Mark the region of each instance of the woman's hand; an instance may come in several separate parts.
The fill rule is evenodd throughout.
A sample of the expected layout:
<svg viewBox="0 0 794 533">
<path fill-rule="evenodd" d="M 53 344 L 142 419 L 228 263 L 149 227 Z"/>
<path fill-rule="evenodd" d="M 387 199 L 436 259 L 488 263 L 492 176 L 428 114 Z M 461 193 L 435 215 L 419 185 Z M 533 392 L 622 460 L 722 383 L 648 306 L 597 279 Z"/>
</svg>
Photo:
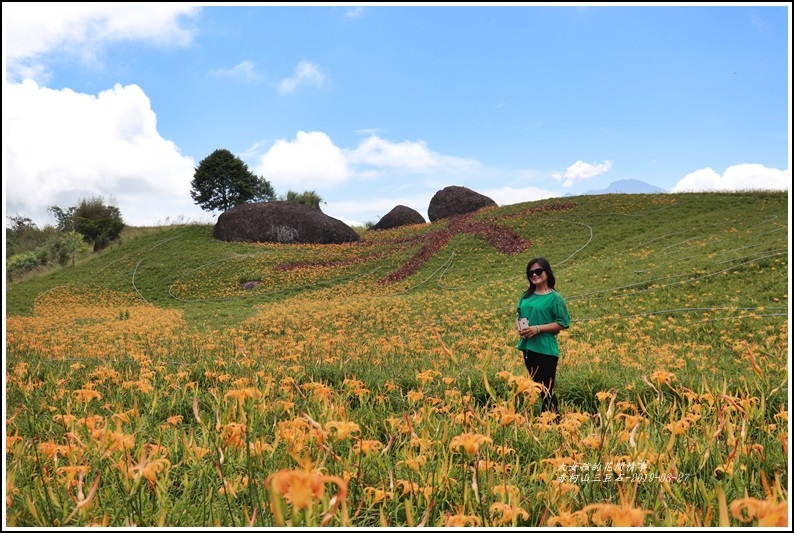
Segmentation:
<svg viewBox="0 0 794 533">
<path fill-rule="evenodd" d="M 521 338 L 529 338 L 533 337 L 539 333 L 539 326 L 531 325 L 527 328 L 519 329 L 519 334 Z"/>
</svg>

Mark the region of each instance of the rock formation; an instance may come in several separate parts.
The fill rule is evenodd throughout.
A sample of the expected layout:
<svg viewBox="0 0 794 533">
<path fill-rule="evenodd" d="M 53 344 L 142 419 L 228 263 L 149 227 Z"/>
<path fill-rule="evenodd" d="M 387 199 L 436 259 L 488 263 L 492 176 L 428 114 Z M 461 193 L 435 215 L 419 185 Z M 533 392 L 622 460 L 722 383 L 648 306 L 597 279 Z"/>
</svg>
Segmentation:
<svg viewBox="0 0 794 533">
<path fill-rule="evenodd" d="M 357 241 L 361 238 L 351 227 L 341 221 L 303 204 L 286 201 L 274 201 L 242 204 L 227 210 L 219 216 L 213 231 L 213 235 L 217 240 L 228 241 L 331 244 Z"/>
<path fill-rule="evenodd" d="M 490 198 L 465 187 L 459 186 L 448 186 L 436 193 L 431 200 L 428 209 L 428 215 L 431 222 L 442 219 L 473 212 L 485 207 L 493 206 L 497 206 L 496 202 Z"/>
</svg>

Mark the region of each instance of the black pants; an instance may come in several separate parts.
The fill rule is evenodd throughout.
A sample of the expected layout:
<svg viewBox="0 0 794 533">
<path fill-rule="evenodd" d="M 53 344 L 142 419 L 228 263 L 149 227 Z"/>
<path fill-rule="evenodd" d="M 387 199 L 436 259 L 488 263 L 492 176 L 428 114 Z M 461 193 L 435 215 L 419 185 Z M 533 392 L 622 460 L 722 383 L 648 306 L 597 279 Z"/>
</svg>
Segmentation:
<svg viewBox="0 0 794 533">
<path fill-rule="evenodd" d="M 553 393 L 553 389 L 556 378 L 556 371 L 559 358 L 557 357 L 526 350 L 524 352 L 524 361 L 530 375 L 534 381 L 539 383 L 548 389 L 544 394 L 541 408 L 541 412 L 550 410 L 554 412 L 558 411 L 558 402 L 556 397 Z"/>
</svg>

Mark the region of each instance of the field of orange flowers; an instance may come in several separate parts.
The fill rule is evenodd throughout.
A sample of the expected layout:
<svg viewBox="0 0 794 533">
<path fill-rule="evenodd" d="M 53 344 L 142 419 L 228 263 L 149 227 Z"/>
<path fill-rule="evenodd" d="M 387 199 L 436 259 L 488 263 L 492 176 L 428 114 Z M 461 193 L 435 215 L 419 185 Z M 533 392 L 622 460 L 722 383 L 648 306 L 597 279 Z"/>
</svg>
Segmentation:
<svg viewBox="0 0 794 533">
<path fill-rule="evenodd" d="M 741 197 L 705 213 L 701 196 L 639 196 L 589 199 L 541 206 L 526 204 L 484 211 L 474 218 L 366 235 L 362 243 L 336 246 L 238 245 L 201 254 L 173 253 L 174 271 L 163 288 L 155 289 L 153 262 L 161 269 L 180 230 L 173 227 L 150 242 L 137 242 L 94 265 L 90 283 L 56 284 L 36 296 L 31 313 L 6 315 L 6 525 L 11 526 L 667 526 L 788 526 L 789 442 L 786 196 L 762 196 L 750 210 Z M 540 387 L 529 378 L 517 350 L 513 316 L 529 257 L 549 256 L 572 317 L 572 328 L 560 334 L 559 415 L 539 413 Z M 243 297 L 255 307 L 247 319 L 225 325 L 222 315 Z M 189 305 L 210 306 L 222 326 L 192 322 Z M 171 305 L 154 305 L 156 289 L 171 296 Z M 240 282 L 253 280 L 258 285 L 241 296 Z M 126 276 L 128 287 L 103 281 Z"/>
</svg>

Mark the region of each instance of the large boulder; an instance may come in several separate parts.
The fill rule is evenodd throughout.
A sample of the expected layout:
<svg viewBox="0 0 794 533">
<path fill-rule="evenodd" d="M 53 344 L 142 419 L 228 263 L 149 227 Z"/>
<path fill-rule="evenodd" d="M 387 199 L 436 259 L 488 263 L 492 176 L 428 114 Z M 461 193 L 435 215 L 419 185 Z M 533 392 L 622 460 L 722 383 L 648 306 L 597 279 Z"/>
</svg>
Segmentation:
<svg viewBox="0 0 794 533">
<path fill-rule="evenodd" d="M 384 230 L 407 225 L 422 224 L 426 223 L 424 217 L 417 211 L 409 207 L 402 205 L 398 205 L 378 221 L 379 222 L 368 229 L 373 230 Z"/>
<path fill-rule="evenodd" d="M 484 207 L 497 206 L 496 202 L 490 198 L 465 187 L 459 186 L 448 186 L 436 193 L 431 199 L 428 210 L 428 215 L 431 222 L 441 219 L 474 212 Z"/>
<path fill-rule="evenodd" d="M 332 244 L 357 241 L 360 237 L 350 226 L 317 210 L 300 203 L 284 201 L 265 202 L 242 204 L 228 210 L 220 215 L 214 227 L 213 234 L 216 239 L 224 241 Z"/>
</svg>

